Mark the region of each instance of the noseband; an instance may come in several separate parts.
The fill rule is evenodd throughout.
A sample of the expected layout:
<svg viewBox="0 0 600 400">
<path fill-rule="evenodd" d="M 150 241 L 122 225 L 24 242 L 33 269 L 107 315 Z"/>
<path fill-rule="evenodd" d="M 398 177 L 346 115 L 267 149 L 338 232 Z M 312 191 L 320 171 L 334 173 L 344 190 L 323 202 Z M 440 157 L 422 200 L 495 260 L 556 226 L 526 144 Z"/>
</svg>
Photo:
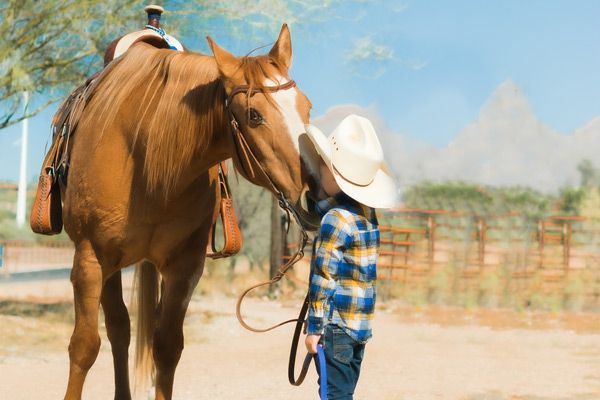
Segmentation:
<svg viewBox="0 0 600 400">
<path fill-rule="evenodd" d="M 275 284 L 282 279 L 290 268 L 304 256 L 304 249 L 308 240 L 308 236 L 297 212 L 260 163 L 245 138 L 231 108 L 232 100 L 237 94 L 244 93 L 250 96 L 257 93 L 271 93 L 292 88 L 297 84 L 291 80 L 283 84 L 275 86 L 252 87 L 245 85 L 235 87 L 226 99 L 225 105 L 229 117 L 235 150 L 238 161 L 247 177 L 255 176 L 253 163 L 264 176 L 276 195 L 280 207 L 286 212 L 288 230 L 290 223 L 290 214 L 294 217 L 301 230 L 301 235 L 296 253 L 284 264 L 280 266 L 277 272 L 270 280 L 254 285 L 247 289 L 239 296 L 236 306 L 236 316 L 240 324 L 248 330 L 261 333 L 269 331 L 286 324 L 295 322 L 296 326 L 293 337 L 288 366 L 288 380 L 292 385 L 299 386 L 306 376 L 312 357 L 309 353 L 305 359 L 299 377 L 295 379 L 295 362 L 299 338 L 308 308 L 308 293 L 304 301 L 298 318 L 285 321 L 267 328 L 258 329 L 252 327 L 246 323 L 241 314 L 241 305 L 244 298 L 251 291 L 262 286 Z"/>
</svg>

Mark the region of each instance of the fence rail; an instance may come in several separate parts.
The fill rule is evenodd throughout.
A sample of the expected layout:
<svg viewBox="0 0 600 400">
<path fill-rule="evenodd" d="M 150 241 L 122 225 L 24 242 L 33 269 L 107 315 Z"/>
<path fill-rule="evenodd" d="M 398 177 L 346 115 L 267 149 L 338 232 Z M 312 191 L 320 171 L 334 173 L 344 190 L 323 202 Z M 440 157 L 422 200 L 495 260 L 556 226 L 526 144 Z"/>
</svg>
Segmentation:
<svg viewBox="0 0 600 400">
<path fill-rule="evenodd" d="M 0 274 L 8 274 L 67 267 L 71 266 L 74 253 L 73 243 L 64 241 L 24 241 L 10 240 L 8 241 L 0 241 Z"/>
<path fill-rule="evenodd" d="M 541 299 L 577 308 L 600 308 L 600 224 L 578 216 L 551 216 L 536 221 L 526 216 L 513 213 L 491 216 L 481 216 L 435 210 L 397 210 L 385 213 L 380 218 L 382 235 L 379 270 L 381 278 L 390 290 L 388 295 L 392 295 L 392 283 L 398 283 L 395 288 L 405 289 L 419 287 L 429 292 L 453 291 L 453 295 L 469 293 L 477 298 L 486 297 L 494 302 L 506 300 L 526 305 Z M 438 282 L 443 279 L 450 280 L 445 287 Z"/>
<path fill-rule="evenodd" d="M 578 216 L 551 216 L 538 220 L 513 212 L 500 215 L 481 216 L 444 210 L 402 209 L 380 214 L 381 244 L 378 265 L 379 294 L 385 298 L 395 297 L 418 298 L 422 301 L 445 302 L 457 302 L 465 304 L 506 304 L 516 306 L 539 305 L 545 307 L 569 307 L 577 309 L 600 309 L 600 224 Z"/>
</svg>

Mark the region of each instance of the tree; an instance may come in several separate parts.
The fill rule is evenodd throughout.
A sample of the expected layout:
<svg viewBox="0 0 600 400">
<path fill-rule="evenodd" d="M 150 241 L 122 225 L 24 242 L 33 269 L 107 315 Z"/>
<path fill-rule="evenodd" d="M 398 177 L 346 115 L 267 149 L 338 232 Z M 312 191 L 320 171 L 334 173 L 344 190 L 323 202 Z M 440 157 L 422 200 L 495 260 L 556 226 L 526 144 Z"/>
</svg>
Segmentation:
<svg viewBox="0 0 600 400">
<path fill-rule="evenodd" d="M 600 221 L 600 189 L 593 187 L 595 188 L 588 188 L 585 192 L 581 201 L 580 213 L 581 215 L 590 219 L 595 222 Z"/>
<path fill-rule="evenodd" d="M 36 114 L 52 103 L 60 99 L 92 73 L 102 67 L 102 56 L 108 43 L 128 31 L 138 29 L 144 24 L 143 1 L 139 0 L 124 2 L 113 0 L 59 0 L 40 2 L 33 0 L 6 0 L 0 4 L 0 60 L 0 128 L 4 128 Z M 26 91 L 30 93 L 30 103 L 26 112 L 22 111 L 23 107 L 21 93 Z"/>
<path fill-rule="evenodd" d="M 581 205 L 586 193 L 586 189 L 582 188 L 574 188 L 568 187 L 561 190 L 560 197 L 560 208 L 561 212 L 566 213 L 571 215 L 575 215 L 579 214 L 581 209 Z"/>
<path fill-rule="evenodd" d="M 141 29 L 146 21 L 142 10 L 147 1 L 137 0 L 56 0 L 48 1 L 26 0 L 5 0 L 0 3 L 0 101 L 0 129 L 35 115 L 52 103 L 62 98 L 94 72 L 101 69 L 103 53 L 110 42 L 126 33 Z M 194 37 L 198 35 L 198 27 L 202 27 L 204 34 L 225 31 L 227 37 L 271 38 L 284 21 L 298 25 L 321 22 L 330 17 L 335 4 L 343 4 L 341 0 L 269 0 L 261 1 L 247 0 L 226 2 L 210 0 L 167 0 L 156 2 L 164 5 L 167 11 L 165 28 L 176 37 Z M 25 112 L 21 94 L 26 91 L 30 93 L 30 103 Z"/>
<path fill-rule="evenodd" d="M 584 159 L 578 164 L 577 168 L 580 174 L 581 187 L 597 186 L 600 182 L 599 183 L 600 178 L 600 174 L 593 164 L 589 159 Z"/>
</svg>

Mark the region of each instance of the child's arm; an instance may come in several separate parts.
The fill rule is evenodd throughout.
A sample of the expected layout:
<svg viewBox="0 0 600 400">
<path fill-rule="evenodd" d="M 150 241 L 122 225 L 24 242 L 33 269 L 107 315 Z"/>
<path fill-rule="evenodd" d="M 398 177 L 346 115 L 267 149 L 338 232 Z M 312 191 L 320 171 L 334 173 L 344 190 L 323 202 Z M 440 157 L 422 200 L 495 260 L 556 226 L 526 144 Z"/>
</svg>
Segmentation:
<svg viewBox="0 0 600 400">
<path fill-rule="evenodd" d="M 331 210 L 323 219 L 319 234 L 318 247 L 315 251 L 309 289 L 309 308 L 307 330 L 307 335 L 322 335 L 324 328 L 324 303 L 334 294 L 336 285 L 335 280 L 337 272 L 338 263 L 343 260 L 343 251 L 351 245 L 352 241 L 352 233 L 349 225 L 342 214 L 336 210 Z"/>
</svg>

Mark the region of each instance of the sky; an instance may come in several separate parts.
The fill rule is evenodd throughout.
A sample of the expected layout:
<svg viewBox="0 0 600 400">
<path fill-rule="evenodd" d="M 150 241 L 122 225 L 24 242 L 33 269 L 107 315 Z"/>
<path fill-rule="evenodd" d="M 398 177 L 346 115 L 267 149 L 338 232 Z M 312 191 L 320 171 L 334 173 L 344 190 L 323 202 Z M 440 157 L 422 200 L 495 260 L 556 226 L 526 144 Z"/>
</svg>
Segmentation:
<svg viewBox="0 0 600 400">
<path fill-rule="evenodd" d="M 538 119 L 561 134 L 567 135 L 584 126 L 600 114 L 600 1 L 555 0 L 501 1 L 362 1 L 352 3 L 342 2 L 319 22 L 307 19 L 290 22 L 294 55 L 291 75 L 314 104 L 313 117 L 320 117 L 333 107 L 346 104 L 375 110 L 390 131 L 438 148 L 448 146 L 464 128 L 475 121 L 489 98 L 503 82 L 510 80 L 520 88 Z M 181 39 L 191 49 L 208 52 L 204 37 L 209 34 L 221 45 L 239 55 L 269 42 L 250 37 L 231 37 L 224 28 L 208 33 L 199 29 L 197 35 Z M 20 125 L 0 130 L 0 180 L 18 180 Z M 52 107 L 30 121 L 29 177 L 36 176 L 44 154 L 44 146 L 50 135 L 50 119 L 56 107 Z M 274 31 L 271 41 L 277 39 Z"/>
</svg>

